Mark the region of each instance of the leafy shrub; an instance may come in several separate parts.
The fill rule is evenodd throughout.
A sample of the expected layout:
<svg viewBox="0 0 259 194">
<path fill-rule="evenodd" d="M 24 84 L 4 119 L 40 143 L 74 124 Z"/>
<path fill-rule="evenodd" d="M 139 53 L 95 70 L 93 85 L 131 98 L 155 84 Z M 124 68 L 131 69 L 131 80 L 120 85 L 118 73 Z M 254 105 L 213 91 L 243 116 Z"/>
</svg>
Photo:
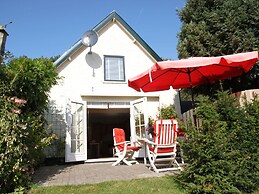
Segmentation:
<svg viewBox="0 0 259 194">
<path fill-rule="evenodd" d="M 246 103 L 242 108 L 238 105 L 237 100 L 230 96 L 225 92 L 218 92 L 216 101 L 208 98 L 210 97 L 203 97 L 200 102 L 196 110 L 196 114 L 198 118 L 202 119 L 202 126 L 197 129 L 193 127 L 185 130 L 188 137 L 181 145 L 188 160 L 189 164 L 186 169 L 176 178 L 192 193 L 250 193 L 258 188 L 259 182 L 259 151 L 257 146 L 259 142 L 259 102 L 258 98 L 251 103 Z"/>
<path fill-rule="evenodd" d="M 42 149 L 50 143 L 54 136 L 51 134 L 47 134 L 45 127 L 44 129 L 45 121 L 43 114 L 44 111 L 47 106 L 47 101 L 48 97 L 47 93 L 50 89 L 52 85 L 56 83 L 57 74 L 51 61 L 47 59 L 29 59 L 25 57 L 22 57 L 17 59 L 13 59 L 6 65 L 1 65 L 0 88 L 0 92 L 1 96 L 0 101 L 0 193 L 4 193 L 16 191 L 24 191 L 31 181 L 31 176 L 34 172 L 34 169 L 40 164 L 42 157 Z"/>
<path fill-rule="evenodd" d="M 176 117 L 176 113 L 174 105 L 170 104 L 171 105 L 164 105 L 160 108 L 158 108 L 158 112 L 157 117 L 159 119 L 170 119 L 174 117 Z"/>
</svg>

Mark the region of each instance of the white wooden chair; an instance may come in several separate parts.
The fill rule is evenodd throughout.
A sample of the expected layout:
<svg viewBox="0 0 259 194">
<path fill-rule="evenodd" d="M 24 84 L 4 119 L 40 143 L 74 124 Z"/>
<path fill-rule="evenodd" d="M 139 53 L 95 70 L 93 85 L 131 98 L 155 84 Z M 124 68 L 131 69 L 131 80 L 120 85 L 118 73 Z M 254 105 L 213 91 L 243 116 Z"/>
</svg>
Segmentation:
<svg viewBox="0 0 259 194">
<path fill-rule="evenodd" d="M 153 142 L 148 140 L 146 142 L 146 148 L 148 159 L 149 159 L 150 167 L 153 170 L 157 173 L 164 171 L 178 170 L 182 170 L 176 159 L 176 147 L 177 141 L 176 143 L 177 133 L 178 124 L 177 120 L 173 119 L 169 119 L 165 120 L 156 120 L 154 124 L 154 129 Z"/>
<path fill-rule="evenodd" d="M 112 164 L 112 166 L 115 166 L 121 164 L 119 163 L 124 163 L 130 166 L 134 163 L 138 164 L 138 163 L 133 157 L 134 152 L 139 150 L 141 147 L 142 146 L 137 146 L 131 145 L 131 142 L 125 140 L 125 133 L 123 129 L 119 128 L 114 128 L 113 131 L 113 135 L 115 150 L 115 156 L 119 157 L 118 158 L 117 161 Z"/>
</svg>

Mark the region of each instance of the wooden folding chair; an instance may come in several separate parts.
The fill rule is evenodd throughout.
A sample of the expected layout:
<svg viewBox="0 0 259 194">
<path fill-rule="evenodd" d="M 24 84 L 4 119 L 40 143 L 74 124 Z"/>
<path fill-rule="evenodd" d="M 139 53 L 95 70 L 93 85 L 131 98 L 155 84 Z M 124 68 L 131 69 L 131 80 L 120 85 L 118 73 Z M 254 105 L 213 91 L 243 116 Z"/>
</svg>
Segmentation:
<svg viewBox="0 0 259 194">
<path fill-rule="evenodd" d="M 137 146 L 131 145 L 131 142 L 125 140 L 125 133 L 123 129 L 119 128 L 114 128 L 113 131 L 113 135 L 115 150 L 115 156 L 119 157 L 118 158 L 116 162 L 111 165 L 114 166 L 121 164 L 119 163 L 124 163 L 130 166 L 131 165 L 134 163 L 138 164 L 138 163 L 133 157 L 134 152 L 139 150 L 141 147 L 142 146 Z"/>
<path fill-rule="evenodd" d="M 176 159 L 176 147 L 177 141 L 176 143 L 177 133 L 178 124 L 177 120 L 173 119 L 173 120 L 168 119 L 166 120 L 156 120 L 154 124 L 154 129 L 153 142 L 148 140 L 146 142 L 146 148 L 148 157 L 150 164 L 150 168 L 156 172 L 158 173 L 164 171 L 178 170 L 182 170 Z"/>
</svg>

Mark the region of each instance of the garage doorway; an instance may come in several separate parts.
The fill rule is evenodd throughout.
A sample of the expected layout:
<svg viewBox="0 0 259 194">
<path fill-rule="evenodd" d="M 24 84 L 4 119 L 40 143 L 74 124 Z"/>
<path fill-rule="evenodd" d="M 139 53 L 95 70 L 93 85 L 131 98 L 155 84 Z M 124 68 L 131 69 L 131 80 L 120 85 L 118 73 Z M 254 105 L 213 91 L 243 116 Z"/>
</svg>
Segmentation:
<svg viewBox="0 0 259 194">
<path fill-rule="evenodd" d="M 125 130 L 126 140 L 130 140 L 130 108 L 110 108 L 106 109 L 94 108 L 88 108 L 87 111 L 87 158 L 89 159 L 106 158 L 113 157 L 113 149 L 114 145 L 113 138 L 113 128 L 122 128 Z"/>
</svg>

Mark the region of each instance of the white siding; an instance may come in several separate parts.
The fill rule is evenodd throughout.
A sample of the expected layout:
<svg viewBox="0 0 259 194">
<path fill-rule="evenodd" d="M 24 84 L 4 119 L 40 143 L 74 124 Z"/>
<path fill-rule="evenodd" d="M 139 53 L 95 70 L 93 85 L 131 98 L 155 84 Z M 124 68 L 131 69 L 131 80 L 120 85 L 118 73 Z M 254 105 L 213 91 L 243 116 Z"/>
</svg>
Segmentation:
<svg viewBox="0 0 259 194">
<path fill-rule="evenodd" d="M 51 96 L 56 95 L 56 94 L 69 97 L 72 99 L 81 99 L 81 95 L 94 96 L 128 96 L 151 95 L 160 96 L 161 104 L 168 104 L 176 102 L 176 108 L 179 103 L 178 97 L 175 99 L 177 92 L 172 90 L 161 92 L 156 92 L 141 94 L 128 86 L 127 83 L 128 78 L 132 77 L 142 72 L 151 66 L 155 61 L 145 53 L 138 43 L 134 43 L 133 39 L 127 34 L 121 26 L 111 22 L 106 28 L 101 30 L 97 44 L 92 47 L 92 55 L 88 54 L 90 49 L 83 46 L 72 56 L 70 58 L 71 61 L 67 60 L 58 68 L 59 75 L 63 77 L 63 86 L 59 86 L 62 88 L 53 87 Z M 103 60 L 104 55 L 125 56 L 125 62 L 126 82 L 104 82 L 104 73 Z"/>
<path fill-rule="evenodd" d="M 64 112 L 64 107 L 68 98 L 74 101 L 85 101 L 89 108 L 97 107 L 122 108 L 129 108 L 129 102 L 145 96 L 147 96 L 147 115 L 152 117 L 155 119 L 158 111 L 158 107 L 164 105 L 174 104 L 178 112 L 180 112 L 180 105 L 177 91 L 172 89 L 167 91 L 146 93 L 138 92 L 128 86 L 127 81 L 130 77 L 136 76 L 154 64 L 155 60 L 142 48 L 138 42 L 134 41 L 130 34 L 120 25 L 116 21 L 115 23 L 111 22 L 99 32 L 98 31 L 99 37 L 97 44 L 92 47 L 92 54 L 89 54 L 90 49 L 82 46 L 71 56 L 58 66 L 57 71 L 62 78 L 59 83 L 59 84 L 53 87 L 50 94 L 51 105 L 57 107 L 61 107 L 61 112 Z M 125 72 L 126 82 L 114 82 L 104 81 L 104 55 L 119 56 L 123 56 L 125 64 Z M 65 126 L 61 126 L 60 131 L 55 131 L 61 138 L 63 141 L 65 134 Z"/>
</svg>

